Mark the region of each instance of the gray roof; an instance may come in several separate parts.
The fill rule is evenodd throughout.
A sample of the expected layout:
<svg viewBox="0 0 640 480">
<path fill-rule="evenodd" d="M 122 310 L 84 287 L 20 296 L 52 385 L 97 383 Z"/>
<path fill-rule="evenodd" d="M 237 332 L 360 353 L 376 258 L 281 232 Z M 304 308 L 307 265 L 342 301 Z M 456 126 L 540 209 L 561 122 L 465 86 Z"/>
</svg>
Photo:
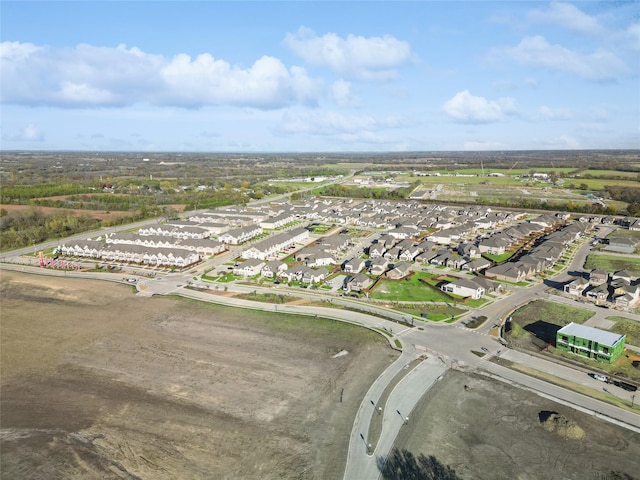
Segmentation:
<svg viewBox="0 0 640 480">
<path fill-rule="evenodd" d="M 571 322 L 559 330 L 558 333 L 588 339 L 604 345 L 612 346 L 624 338 L 624 335 L 621 335 L 582 325 Z"/>
</svg>

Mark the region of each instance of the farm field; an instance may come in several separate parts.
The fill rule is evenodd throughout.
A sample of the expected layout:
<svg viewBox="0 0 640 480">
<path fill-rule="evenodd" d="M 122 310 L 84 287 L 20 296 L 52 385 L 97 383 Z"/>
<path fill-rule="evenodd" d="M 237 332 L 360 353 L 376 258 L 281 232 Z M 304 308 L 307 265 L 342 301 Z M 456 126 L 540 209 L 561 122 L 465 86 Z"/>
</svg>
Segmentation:
<svg viewBox="0 0 640 480">
<path fill-rule="evenodd" d="M 129 287 L 101 282 L 3 272 L 0 285 L 3 302 L 0 336 L 2 427 L 0 456 L 2 479 L 66 478 L 233 479 L 316 479 L 341 478 L 346 458 L 349 434 L 356 410 L 372 381 L 398 356 L 379 334 L 338 322 L 246 311 L 172 298 L 137 298 Z"/>
</svg>

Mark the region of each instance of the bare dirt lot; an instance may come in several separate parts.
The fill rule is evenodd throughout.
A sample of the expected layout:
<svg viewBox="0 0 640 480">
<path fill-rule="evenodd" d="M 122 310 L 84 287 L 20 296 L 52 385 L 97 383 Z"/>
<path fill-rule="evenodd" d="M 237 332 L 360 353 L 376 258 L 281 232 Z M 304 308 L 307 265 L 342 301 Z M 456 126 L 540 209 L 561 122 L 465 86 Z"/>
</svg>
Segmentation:
<svg viewBox="0 0 640 480">
<path fill-rule="evenodd" d="M 530 392 L 478 374 L 450 371 L 425 396 L 398 437 L 395 447 L 403 454 L 390 456 L 390 461 L 404 461 L 405 465 L 392 465 L 396 472 L 402 467 L 411 472 L 406 463 L 406 457 L 433 456 L 441 463 L 452 467 L 460 478 L 477 480 L 590 479 L 627 479 L 637 478 L 640 463 L 640 435 L 541 397 Z M 389 475 L 388 479 L 409 478 Z"/>
<path fill-rule="evenodd" d="M 379 336 L 365 330 L 336 322 L 230 309 L 173 298 L 138 298 L 130 287 L 102 282 L 35 276 L 3 271 L 0 279 L 2 302 L 0 329 L 1 403 L 0 417 L 1 477 L 8 479 L 85 479 L 134 478 L 157 479 L 336 479 L 342 476 L 350 431 L 356 410 L 370 384 L 397 356 Z M 344 349 L 349 354 L 335 356 Z"/>
</svg>

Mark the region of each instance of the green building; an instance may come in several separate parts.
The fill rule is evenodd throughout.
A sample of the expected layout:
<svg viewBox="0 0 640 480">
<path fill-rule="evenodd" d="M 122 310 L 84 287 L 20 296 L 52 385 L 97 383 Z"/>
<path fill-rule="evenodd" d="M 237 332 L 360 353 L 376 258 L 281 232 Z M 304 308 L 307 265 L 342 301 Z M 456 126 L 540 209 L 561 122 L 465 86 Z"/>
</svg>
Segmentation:
<svg viewBox="0 0 640 480">
<path fill-rule="evenodd" d="M 612 363 L 623 353 L 625 340 L 625 336 L 578 324 L 572 322 L 558 330 L 556 338 L 556 347 L 560 350 L 566 351 L 602 362 Z"/>
</svg>

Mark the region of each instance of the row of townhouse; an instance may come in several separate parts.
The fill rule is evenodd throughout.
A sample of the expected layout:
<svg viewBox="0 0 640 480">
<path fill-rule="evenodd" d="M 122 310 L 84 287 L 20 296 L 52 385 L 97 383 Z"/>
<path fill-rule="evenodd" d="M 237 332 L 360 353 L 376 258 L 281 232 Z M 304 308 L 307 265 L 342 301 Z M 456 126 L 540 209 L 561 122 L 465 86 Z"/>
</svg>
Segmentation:
<svg viewBox="0 0 640 480">
<path fill-rule="evenodd" d="M 189 220 L 171 220 L 166 223 L 166 225 L 180 227 L 199 227 L 205 229 L 212 235 L 216 236 L 230 229 L 231 227 L 230 225 L 225 223 L 207 222 L 197 222 Z"/>
<path fill-rule="evenodd" d="M 290 231 L 284 232 L 273 236 L 255 244 L 242 252 L 241 257 L 249 259 L 250 258 L 265 260 L 277 257 L 280 251 L 288 247 L 292 247 L 297 243 L 304 242 L 309 236 L 309 231 L 305 228 L 297 228 Z"/>
<path fill-rule="evenodd" d="M 220 235 L 217 239 L 221 242 L 228 245 L 238 245 L 246 242 L 262 234 L 264 229 L 258 225 L 254 224 L 248 226 L 230 230 Z"/>
<path fill-rule="evenodd" d="M 120 245 L 138 245 L 149 249 L 162 248 L 180 248 L 195 251 L 202 256 L 209 256 L 218 254 L 224 252 L 227 248 L 223 243 L 206 238 L 202 239 L 183 238 L 158 235 L 143 235 L 132 233 L 117 233 L 105 236 L 105 241 L 107 244 Z"/>
<path fill-rule="evenodd" d="M 295 259 L 299 262 L 303 262 L 305 266 L 312 267 L 335 265 L 338 263 L 337 258 L 343 252 L 348 249 L 350 242 L 350 237 L 346 234 L 336 234 L 319 238 L 315 243 L 304 248 L 295 253 Z"/>
<path fill-rule="evenodd" d="M 252 277 L 260 275 L 267 278 L 277 278 L 282 281 L 291 282 L 297 281 L 306 284 L 317 284 L 323 282 L 329 274 L 329 270 L 325 268 L 312 268 L 301 265 L 289 266 L 285 263 L 277 260 L 273 261 L 265 262 L 258 259 L 249 259 L 234 267 L 233 272 L 237 276 Z"/>
<path fill-rule="evenodd" d="M 199 226 L 182 226 L 166 224 L 155 224 L 149 225 L 140 228 L 137 233 L 140 235 L 161 236 L 166 236 L 178 238 L 191 238 L 200 239 L 207 238 L 211 235 L 210 231 Z"/>
<path fill-rule="evenodd" d="M 296 217 L 291 211 L 287 211 L 276 216 L 268 217 L 260 222 L 259 221 L 259 225 L 264 229 L 276 229 L 281 228 L 295 221 Z"/>
<path fill-rule="evenodd" d="M 621 309 L 626 310 L 636 305 L 640 300 L 640 278 L 631 276 L 626 270 L 617 271 L 611 274 L 603 270 L 595 269 L 587 273 L 584 273 L 570 282 L 564 285 L 564 292 L 570 295 L 587 299 L 598 305 L 609 306 Z"/>
<path fill-rule="evenodd" d="M 507 262 L 487 269 L 484 273 L 489 278 L 514 282 L 520 282 L 530 278 L 554 265 L 562 256 L 566 250 L 567 246 L 576 241 L 587 232 L 588 227 L 583 224 L 577 223 L 573 223 L 562 228 L 544 237 L 542 242 L 527 253 L 516 260 Z"/>
<path fill-rule="evenodd" d="M 118 244 L 109 244 L 92 240 L 86 240 L 61 245 L 60 250 L 62 255 L 99 259 L 110 262 L 121 262 L 134 263 L 155 266 L 167 266 L 183 268 L 196 263 L 200 260 L 200 256 L 197 252 L 181 248 L 158 248 L 150 249 L 140 245 Z"/>
<path fill-rule="evenodd" d="M 462 208 L 420 203 L 412 201 L 355 201 L 351 199 L 330 200 L 326 199 L 317 199 L 294 204 L 291 209 L 299 218 L 314 219 L 341 224 L 350 224 L 378 228 L 399 228 L 412 227 L 418 230 L 423 230 L 429 228 L 442 229 L 470 223 L 476 228 L 493 228 L 504 223 L 517 219 L 520 215 L 509 212 L 493 212 L 487 207 L 472 207 Z"/>
</svg>

